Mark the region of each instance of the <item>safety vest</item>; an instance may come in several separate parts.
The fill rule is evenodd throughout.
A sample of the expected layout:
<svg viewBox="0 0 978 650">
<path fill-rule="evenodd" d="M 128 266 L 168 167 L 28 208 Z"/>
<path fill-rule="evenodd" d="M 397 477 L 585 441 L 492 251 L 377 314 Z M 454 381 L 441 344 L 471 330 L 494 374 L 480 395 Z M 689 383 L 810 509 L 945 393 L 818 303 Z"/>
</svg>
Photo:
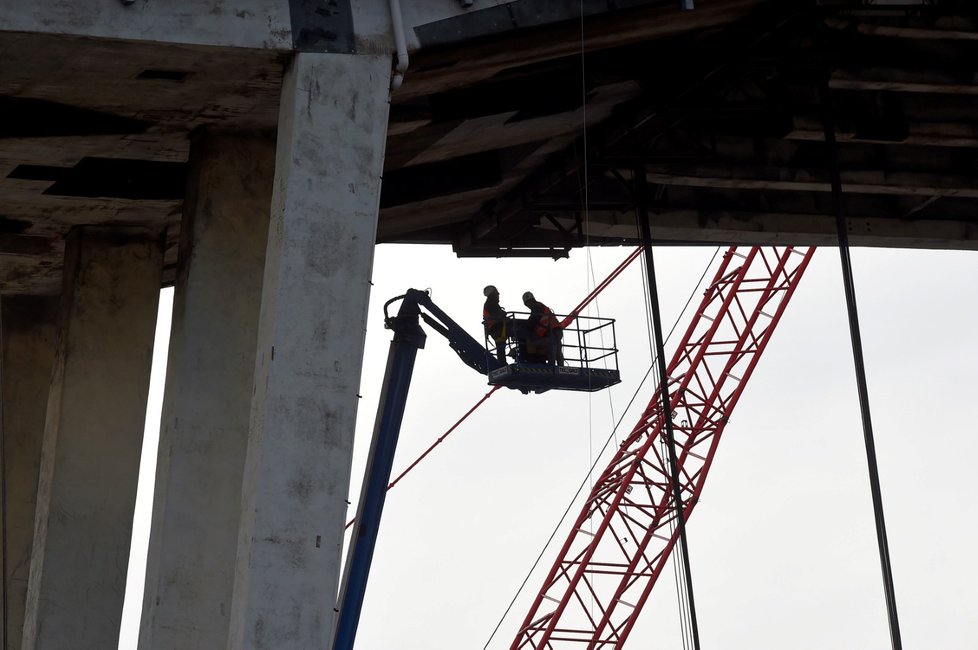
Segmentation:
<svg viewBox="0 0 978 650">
<path fill-rule="evenodd" d="M 484 325 L 487 334 L 491 334 L 494 341 L 498 344 L 506 340 L 508 334 L 507 332 L 505 311 L 497 303 L 497 309 L 494 311 L 484 305 L 483 314 Z M 501 322 L 502 326 L 498 332 L 492 332 Z"/>
<path fill-rule="evenodd" d="M 483 313 L 483 318 L 485 326 L 487 330 L 491 329 L 501 321 L 495 317 L 499 314 L 504 313 L 501 309 L 495 314 L 487 307 L 484 306 Z"/>
<path fill-rule="evenodd" d="M 550 308 L 545 305 L 538 303 L 542 308 L 543 313 L 534 327 L 534 331 L 537 336 L 541 338 L 546 337 L 550 331 L 556 329 L 559 323 Z"/>
</svg>

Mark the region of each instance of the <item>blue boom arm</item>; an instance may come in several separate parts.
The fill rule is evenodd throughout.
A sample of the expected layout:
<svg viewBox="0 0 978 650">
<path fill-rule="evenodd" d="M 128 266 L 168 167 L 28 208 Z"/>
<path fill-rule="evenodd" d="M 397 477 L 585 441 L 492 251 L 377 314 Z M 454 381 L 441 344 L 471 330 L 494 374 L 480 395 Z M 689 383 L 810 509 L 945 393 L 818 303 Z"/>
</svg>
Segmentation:
<svg viewBox="0 0 978 650">
<path fill-rule="evenodd" d="M 333 650 L 353 650 L 354 643 L 396 448 L 417 352 L 425 346 L 426 336 L 419 323 L 419 318 L 448 340 L 450 346 L 465 364 L 485 375 L 503 365 L 450 317 L 433 303 L 426 292 L 410 289 L 403 295 L 392 299 L 385 304 L 385 327 L 393 331 L 383 387 L 356 518 L 337 606 L 337 619 L 334 633 Z M 401 304 L 396 317 L 387 316 L 387 308 L 400 299 Z"/>
<path fill-rule="evenodd" d="M 424 307 L 427 312 L 421 311 L 420 316 L 429 326 L 447 339 L 450 347 L 464 363 L 481 374 L 486 375 L 491 371 L 504 366 L 493 355 L 487 354 L 486 348 L 481 344 L 431 301 L 430 295 L 426 292 L 409 288 L 404 297 L 405 302 L 410 301 Z"/>
</svg>

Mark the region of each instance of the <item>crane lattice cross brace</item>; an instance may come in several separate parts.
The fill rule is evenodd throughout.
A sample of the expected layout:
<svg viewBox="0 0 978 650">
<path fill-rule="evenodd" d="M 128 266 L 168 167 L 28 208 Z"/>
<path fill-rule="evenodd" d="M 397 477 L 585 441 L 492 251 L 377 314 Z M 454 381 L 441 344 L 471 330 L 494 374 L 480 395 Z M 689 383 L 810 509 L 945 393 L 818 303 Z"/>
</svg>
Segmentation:
<svg viewBox="0 0 978 650">
<path fill-rule="evenodd" d="M 596 482 L 518 632 L 511 650 L 585 646 L 604 650 L 622 647 L 679 537 L 660 395 L 658 391 Z M 725 425 L 808 264 L 815 248 L 755 247 L 746 250 L 728 249 L 666 371 L 678 461 L 678 479 L 684 516 L 687 521 L 698 500 Z"/>
</svg>

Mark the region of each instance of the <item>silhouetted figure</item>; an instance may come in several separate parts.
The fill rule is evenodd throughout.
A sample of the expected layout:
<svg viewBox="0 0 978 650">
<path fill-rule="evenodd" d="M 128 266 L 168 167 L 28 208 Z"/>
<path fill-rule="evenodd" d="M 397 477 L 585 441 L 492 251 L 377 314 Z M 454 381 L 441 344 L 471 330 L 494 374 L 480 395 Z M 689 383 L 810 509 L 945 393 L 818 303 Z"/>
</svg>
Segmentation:
<svg viewBox="0 0 978 650">
<path fill-rule="evenodd" d="M 499 293 L 494 285 L 487 285 L 482 292 L 486 298 L 483 310 L 483 321 L 487 338 L 491 338 L 495 345 L 497 360 L 505 365 L 505 341 L 510 334 L 508 321 L 505 310 L 499 305 Z"/>
<path fill-rule="evenodd" d="M 541 302 L 537 300 L 531 292 L 527 291 L 522 296 L 524 305 L 529 309 L 530 313 L 523 325 L 523 338 L 525 342 L 527 361 L 541 361 L 562 366 L 564 362 L 562 351 L 562 331 L 559 327 L 558 321 L 551 309 Z"/>
</svg>

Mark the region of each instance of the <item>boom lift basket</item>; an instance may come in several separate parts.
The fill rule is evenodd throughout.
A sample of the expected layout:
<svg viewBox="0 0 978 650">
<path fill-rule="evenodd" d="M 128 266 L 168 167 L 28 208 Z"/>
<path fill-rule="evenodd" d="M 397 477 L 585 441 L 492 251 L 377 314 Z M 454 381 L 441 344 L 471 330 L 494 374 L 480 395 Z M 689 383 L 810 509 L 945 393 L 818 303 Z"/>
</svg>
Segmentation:
<svg viewBox="0 0 978 650">
<path fill-rule="evenodd" d="M 488 372 L 488 383 L 528 392 L 542 392 L 550 389 L 592 392 L 620 383 L 614 323 L 614 319 L 578 316 L 565 327 L 553 330 L 546 338 L 525 337 L 527 312 L 508 312 L 506 337 L 501 350 L 490 336 L 486 336 L 486 353 L 490 358 L 504 356 L 503 365 Z M 557 320 L 562 321 L 565 317 L 557 315 Z"/>
</svg>

